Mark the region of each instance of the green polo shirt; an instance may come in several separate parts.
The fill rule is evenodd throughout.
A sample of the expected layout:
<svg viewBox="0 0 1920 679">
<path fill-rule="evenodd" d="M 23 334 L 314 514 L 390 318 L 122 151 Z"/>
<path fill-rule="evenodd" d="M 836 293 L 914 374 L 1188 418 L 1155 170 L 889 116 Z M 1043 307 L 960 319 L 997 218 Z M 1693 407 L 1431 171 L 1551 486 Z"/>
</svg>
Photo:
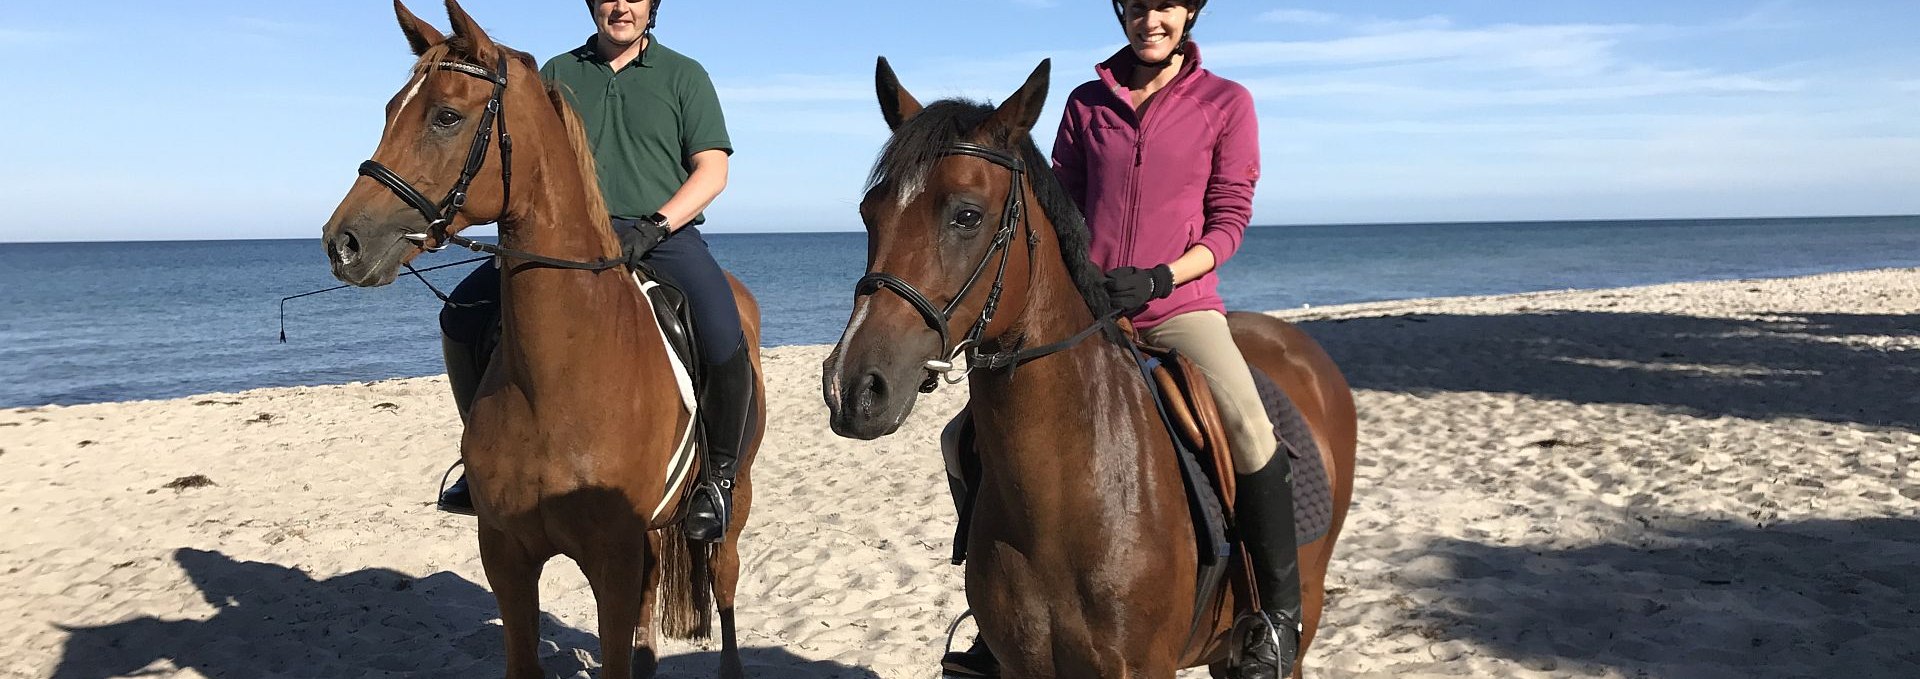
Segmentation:
<svg viewBox="0 0 1920 679">
<path fill-rule="evenodd" d="M 642 55 L 617 72 L 593 50 L 597 35 L 581 47 L 551 59 L 541 68 L 544 79 L 559 85 L 583 121 L 597 166 L 600 184 L 610 215 L 629 219 L 647 216 L 666 203 L 690 176 L 690 158 L 698 152 L 717 149 L 733 153 L 722 111 L 709 75 L 700 64 L 654 40 Z M 704 222 L 704 214 L 691 220 L 692 225 Z"/>
</svg>

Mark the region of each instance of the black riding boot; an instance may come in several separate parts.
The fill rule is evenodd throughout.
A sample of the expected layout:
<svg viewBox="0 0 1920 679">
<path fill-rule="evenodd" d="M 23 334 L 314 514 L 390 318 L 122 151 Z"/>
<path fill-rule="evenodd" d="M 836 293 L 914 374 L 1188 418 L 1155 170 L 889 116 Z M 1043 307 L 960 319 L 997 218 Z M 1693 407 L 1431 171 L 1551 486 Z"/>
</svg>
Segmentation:
<svg viewBox="0 0 1920 679">
<path fill-rule="evenodd" d="M 464 422 L 467 418 L 488 358 L 478 355 L 477 349 L 472 345 L 457 341 L 443 334 L 442 343 L 448 378 L 458 412 Z M 437 504 L 438 509 L 446 512 L 471 516 L 475 515 L 471 494 L 466 482 L 466 478 L 463 474 L 441 492 Z"/>
<path fill-rule="evenodd" d="M 696 488 L 684 526 L 685 535 L 692 539 L 715 543 L 723 542 L 731 519 L 732 492 L 740 455 L 749 437 L 747 430 L 753 406 L 755 380 L 749 352 L 743 341 L 742 346 L 724 362 L 709 365 L 699 399 L 701 424 L 706 442 L 706 471 L 703 482 Z"/>
<path fill-rule="evenodd" d="M 992 679 L 1000 676 L 1000 669 L 996 658 L 981 638 L 976 637 L 970 648 L 964 651 L 954 651 L 944 654 L 941 663 L 945 677 L 975 679 Z"/>
<path fill-rule="evenodd" d="M 952 447 L 961 476 L 947 476 L 958 518 L 952 559 L 952 564 L 961 565 L 966 556 L 974 497 L 981 473 L 978 455 L 973 448 L 975 436 L 970 413 L 965 413 L 942 433 L 942 448 Z M 983 641 L 977 635 L 968 649 L 946 652 L 940 660 L 944 676 L 959 678 L 996 678 L 1000 676 L 998 660 Z"/>
<path fill-rule="evenodd" d="M 1273 633 L 1264 625 L 1255 625 L 1248 635 L 1241 662 L 1234 670 L 1238 679 L 1277 679 L 1291 676 L 1298 654 L 1301 629 L 1301 588 L 1297 560 L 1297 540 L 1291 482 L 1291 463 L 1283 447 L 1267 465 L 1252 474 L 1238 476 L 1236 509 L 1240 539 L 1251 557 L 1261 606 Z"/>
</svg>

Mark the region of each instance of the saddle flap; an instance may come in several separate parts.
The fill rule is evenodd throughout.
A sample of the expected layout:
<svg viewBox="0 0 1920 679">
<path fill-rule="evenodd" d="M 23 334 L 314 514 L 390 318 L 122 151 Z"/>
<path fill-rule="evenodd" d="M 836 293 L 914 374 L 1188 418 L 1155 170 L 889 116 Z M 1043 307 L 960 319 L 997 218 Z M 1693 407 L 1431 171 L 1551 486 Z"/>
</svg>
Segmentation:
<svg viewBox="0 0 1920 679">
<path fill-rule="evenodd" d="M 1235 497 L 1235 483 L 1229 438 L 1207 379 L 1198 366 L 1175 350 L 1141 344 L 1142 352 L 1160 359 L 1159 364 L 1152 372 L 1170 419 L 1176 431 L 1193 450 L 1206 452 L 1201 458 L 1230 519 Z"/>
<path fill-rule="evenodd" d="M 685 366 L 691 371 L 702 364 L 696 355 L 697 348 L 690 308 L 683 292 L 668 280 L 643 267 L 640 274 L 656 285 L 645 286 L 656 320 L 670 348 Z M 701 376 L 696 374 L 692 376 L 697 383 Z"/>
</svg>

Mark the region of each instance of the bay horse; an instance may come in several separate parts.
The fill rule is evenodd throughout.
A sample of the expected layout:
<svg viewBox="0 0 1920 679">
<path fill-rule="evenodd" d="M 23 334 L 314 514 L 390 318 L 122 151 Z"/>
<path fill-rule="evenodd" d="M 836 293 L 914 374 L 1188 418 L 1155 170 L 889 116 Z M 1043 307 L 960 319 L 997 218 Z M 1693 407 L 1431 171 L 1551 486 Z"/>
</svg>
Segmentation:
<svg viewBox="0 0 1920 679">
<path fill-rule="evenodd" d="M 597 607 L 604 676 L 653 676 L 655 628 L 672 638 L 707 637 L 716 603 L 721 623 L 721 677 L 743 677 L 734 626 L 734 596 L 739 574 L 738 538 L 751 506 L 750 466 L 764 428 L 758 304 L 739 281 L 730 277 L 755 372 L 757 408 L 741 458 L 728 539 L 716 547 L 689 541 L 677 527 L 697 406 L 674 364 L 639 275 L 625 266 L 605 209 L 584 128 L 559 91 L 544 86 L 532 57 L 495 43 L 455 0 L 445 3 L 454 33 L 445 35 L 395 1 L 400 27 L 418 60 L 410 80 L 387 104 L 385 130 L 376 151 L 324 228 L 323 238 L 336 278 L 360 286 L 385 285 L 418 254 L 453 244 L 496 252 L 501 268 L 501 337 L 472 404 L 461 444 L 477 512 L 480 554 L 504 624 L 508 678 L 542 677 L 537 660 L 540 572 L 555 554 L 573 558 L 591 585 Z M 457 235 L 464 227 L 497 221 L 500 245 L 488 246 Z M 437 203 L 425 196 L 443 191 L 447 197 Z"/>
<path fill-rule="evenodd" d="M 924 107 L 906 90 L 882 57 L 875 77 L 882 113 L 894 133 L 877 163 L 859 208 L 869 236 L 867 268 L 848 325 L 823 367 L 823 390 L 836 434 L 870 440 L 893 433 L 907 417 L 919 392 L 932 389 L 964 354 L 981 473 L 968 538 L 966 592 L 983 638 L 1009 678 L 1086 677 L 1171 679 L 1180 668 L 1210 665 L 1215 677 L 1227 676 L 1238 594 L 1228 589 L 1210 605 L 1196 604 L 1197 543 L 1172 442 L 1132 353 L 1110 337 L 1089 340 L 1108 304 L 1100 272 L 1087 258 L 1087 226 L 1029 136 L 1046 99 L 1049 63 L 1043 61 L 1021 88 L 998 107 L 948 99 Z M 1351 390 L 1325 351 L 1296 326 L 1266 315 L 1238 312 L 1229 315 L 1233 336 L 1253 367 L 1272 378 L 1305 416 L 1330 478 L 1334 510 L 1329 531 L 1299 549 L 1304 609 L 1303 657 L 1320 620 L 1327 568 L 1351 498 L 1357 424 Z"/>
</svg>

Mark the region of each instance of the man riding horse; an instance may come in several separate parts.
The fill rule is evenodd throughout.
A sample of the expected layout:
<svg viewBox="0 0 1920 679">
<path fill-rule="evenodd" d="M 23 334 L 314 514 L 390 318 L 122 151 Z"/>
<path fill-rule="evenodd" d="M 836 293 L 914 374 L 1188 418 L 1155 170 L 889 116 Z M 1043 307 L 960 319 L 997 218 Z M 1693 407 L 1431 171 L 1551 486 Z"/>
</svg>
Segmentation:
<svg viewBox="0 0 1920 679">
<path fill-rule="evenodd" d="M 548 60 L 540 72 L 547 81 L 559 84 L 586 127 L 607 208 L 628 259 L 684 292 L 694 318 L 694 335 L 703 364 L 699 401 L 707 458 L 705 481 L 696 489 L 685 525 L 688 537 L 713 542 L 723 540 L 730 519 L 732 489 L 746 432 L 754 380 L 732 289 L 697 227 L 706 220 L 702 213 L 726 186 L 731 145 L 716 92 L 701 64 L 661 43 L 653 36 L 660 0 L 586 0 L 597 30 L 582 46 Z M 498 325 L 499 270 L 491 264 L 480 267 L 458 285 L 440 316 L 446 365 L 457 406 L 465 416 L 490 356 L 481 354 L 488 334 Z M 444 491 L 437 505 L 446 512 L 473 514 L 471 495 L 464 476 Z"/>
</svg>

